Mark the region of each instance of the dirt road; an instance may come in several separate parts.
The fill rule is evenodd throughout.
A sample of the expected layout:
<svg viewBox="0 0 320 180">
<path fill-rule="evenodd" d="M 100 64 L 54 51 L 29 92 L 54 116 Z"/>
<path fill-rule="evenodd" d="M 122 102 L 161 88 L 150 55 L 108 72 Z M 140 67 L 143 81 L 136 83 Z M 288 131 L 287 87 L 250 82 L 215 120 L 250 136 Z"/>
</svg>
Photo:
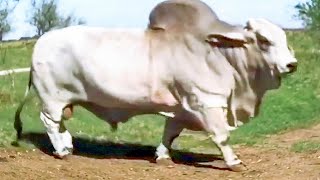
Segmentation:
<svg viewBox="0 0 320 180">
<path fill-rule="evenodd" d="M 197 179 L 201 180 L 206 179 L 265 179 L 269 180 L 273 179 L 278 180 L 284 179 L 289 180 L 320 180 L 320 151 L 305 153 L 295 153 L 290 151 L 289 148 L 292 144 L 303 139 L 311 139 L 320 140 L 320 124 L 311 129 L 305 130 L 299 130 L 272 137 L 268 139 L 263 147 L 239 147 L 235 149 L 250 170 L 238 173 L 229 171 L 223 169 L 223 161 L 216 157 L 208 155 L 190 154 L 179 152 L 175 152 L 175 157 L 176 164 L 170 165 L 158 165 L 152 162 L 154 147 L 128 145 L 104 144 L 104 146 L 108 146 L 108 153 L 102 152 L 107 149 L 94 150 L 87 153 L 88 148 L 85 142 L 78 142 L 78 147 L 79 151 L 65 160 L 58 160 L 44 153 L 49 150 L 42 149 L 29 152 L 13 150 L 0 149 L 0 179 L 46 179 L 119 179 L 129 179 L 136 180 L 140 179 L 157 180 L 167 180 L 171 179 L 178 180 Z"/>
</svg>

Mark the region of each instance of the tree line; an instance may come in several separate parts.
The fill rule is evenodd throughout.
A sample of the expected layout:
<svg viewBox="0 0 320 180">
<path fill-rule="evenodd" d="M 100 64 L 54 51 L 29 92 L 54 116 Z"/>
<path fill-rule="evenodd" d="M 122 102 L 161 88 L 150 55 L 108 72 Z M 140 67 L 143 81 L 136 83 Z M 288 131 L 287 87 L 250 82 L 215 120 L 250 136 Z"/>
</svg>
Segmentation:
<svg viewBox="0 0 320 180">
<path fill-rule="evenodd" d="M 67 15 L 63 15 L 59 10 L 58 5 L 58 0 L 29 0 L 30 5 L 31 9 L 30 13 L 30 17 L 28 17 L 28 23 L 35 27 L 36 31 L 36 36 L 40 36 L 49 31 L 55 28 L 61 28 L 76 24 L 85 24 L 84 20 L 80 18 L 76 18 L 75 16 L 71 14 Z M 4 35 L 12 30 L 11 24 L 9 17 L 14 11 L 17 6 L 20 2 L 19 0 L 0 0 L 0 41 L 3 39 Z"/>
<path fill-rule="evenodd" d="M 29 0 L 31 7 L 31 15 L 28 19 L 28 22 L 36 28 L 37 36 L 40 36 L 54 28 L 60 28 L 69 26 L 75 24 L 83 24 L 86 22 L 82 19 L 77 18 L 70 14 L 65 16 L 59 12 L 58 8 L 58 4 L 57 0 Z M 309 0 L 308 2 L 296 4 L 295 8 L 297 12 L 295 16 L 304 22 L 306 28 L 311 30 L 314 32 L 320 32 L 320 0 Z M 0 0 L 0 41 L 2 40 L 4 35 L 12 30 L 11 23 L 9 19 L 9 15 L 13 13 L 14 10 L 19 3 L 19 0 Z"/>
</svg>

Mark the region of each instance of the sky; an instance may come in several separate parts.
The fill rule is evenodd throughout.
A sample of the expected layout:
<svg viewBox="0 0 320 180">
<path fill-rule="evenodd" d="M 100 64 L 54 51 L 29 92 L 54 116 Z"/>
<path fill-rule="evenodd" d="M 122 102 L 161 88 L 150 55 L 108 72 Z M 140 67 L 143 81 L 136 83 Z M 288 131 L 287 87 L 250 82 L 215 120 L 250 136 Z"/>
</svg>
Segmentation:
<svg viewBox="0 0 320 180">
<path fill-rule="evenodd" d="M 151 11 L 154 6 L 164 0 L 82 0 L 58 0 L 59 4 L 59 9 L 62 14 L 72 14 L 85 20 L 87 26 L 116 27 L 139 27 L 143 28 L 147 26 L 149 12 Z M 232 24 L 240 24 L 244 25 L 249 18 L 265 18 L 285 28 L 298 28 L 303 26 L 303 23 L 296 18 L 294 18 L 296 11 L 293 7 L 300 2 L 305 2 L 309 0 L 202 0 L 206 3 L 216 12 L 219 18 Z M 18 39 L 21 37 L 26 37 L 35 35 L 35 28 L 28 24 L 28 17 L 30 17 L 30 0 L 20 0 L 20 2 L 13 13 L 10 18 L 13 30 L 9 33 L 5 35 L 4 39 Z"/>
</svg>

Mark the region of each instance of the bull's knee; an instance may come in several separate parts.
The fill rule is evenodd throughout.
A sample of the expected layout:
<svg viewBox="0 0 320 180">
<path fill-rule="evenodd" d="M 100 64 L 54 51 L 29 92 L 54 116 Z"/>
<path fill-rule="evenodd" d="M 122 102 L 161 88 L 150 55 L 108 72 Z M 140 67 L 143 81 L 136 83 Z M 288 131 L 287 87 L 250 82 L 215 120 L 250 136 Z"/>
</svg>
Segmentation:
<svg viewBox="0 0 320 180">
<path fill-rule="evenodd" d="M 224 133 L 224 134 L 212 136 L 212 138 L 213 142 L 219 146 L 225 146 L 227 145 L 230 138 L 230 137 L 229 133 Z"/>
</svg>

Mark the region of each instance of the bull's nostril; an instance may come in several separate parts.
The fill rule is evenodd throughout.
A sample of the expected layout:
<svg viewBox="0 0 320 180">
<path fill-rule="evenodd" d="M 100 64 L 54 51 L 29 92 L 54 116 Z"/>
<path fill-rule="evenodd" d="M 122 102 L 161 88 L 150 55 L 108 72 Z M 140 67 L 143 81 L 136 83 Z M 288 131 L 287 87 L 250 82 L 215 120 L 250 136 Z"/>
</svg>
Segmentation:
<svg viewBox="0 0 320 180">
<path fill-rule="evenodd" d="M 297 70 L 298 63 L 296 62 L 295 62 L 288 64 L 287 67 L 288 68 L 290 69 L 290 72 L 293 72 Z"/>
<path fill-rule="evenodd" d="M 288 64 L 287 67 L 290 68 L 295 68 L 299 65 L 298 64 L 297 62 L 295 62 Z"/>
</svg>

